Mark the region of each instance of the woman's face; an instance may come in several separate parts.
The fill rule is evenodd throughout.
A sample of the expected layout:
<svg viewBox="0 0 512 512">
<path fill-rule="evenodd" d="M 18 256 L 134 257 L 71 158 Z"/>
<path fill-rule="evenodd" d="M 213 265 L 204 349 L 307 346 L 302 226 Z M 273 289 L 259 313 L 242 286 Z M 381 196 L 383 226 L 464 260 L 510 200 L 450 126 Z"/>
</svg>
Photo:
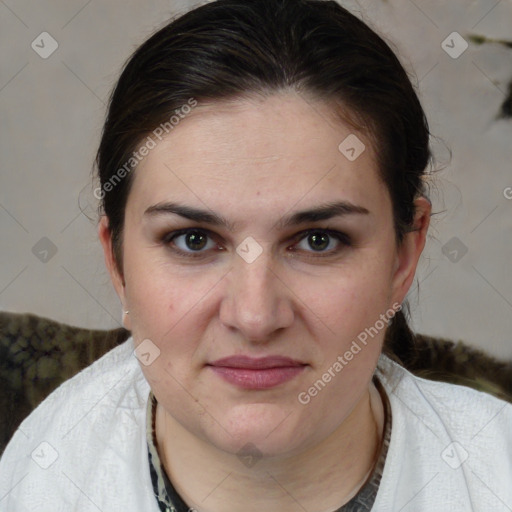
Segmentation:
<svg viewBox="0 0 512 512">
<path fill-rule="evenodd" d="M 402 301 L 410 285 L 424 241 L 424 229 L 408 235 L 402 249 L 396 249 L 390 195 L 379 177 L 369 141 L 332 118 L 332 107 L 285 93 L 267 98 L 198 106 L 157 144 L 137 167 L 126 208 L 123 248 L 124 285 L 113 265 L 105 219 L 99 231 L 116 288 L 129 314 L 125 321 L 141 351 L 141 367 L 154 393 L 167 415 L 201 440 L 233 454 L 249 443 L 265 454 L 295 453 L 324 439 L 346 419 L 366 393 L 381 350 L 384 334 L 383 322 Z M 220 359 L 239 356 L 246 358 L 224 362 Z"/>
</svg>

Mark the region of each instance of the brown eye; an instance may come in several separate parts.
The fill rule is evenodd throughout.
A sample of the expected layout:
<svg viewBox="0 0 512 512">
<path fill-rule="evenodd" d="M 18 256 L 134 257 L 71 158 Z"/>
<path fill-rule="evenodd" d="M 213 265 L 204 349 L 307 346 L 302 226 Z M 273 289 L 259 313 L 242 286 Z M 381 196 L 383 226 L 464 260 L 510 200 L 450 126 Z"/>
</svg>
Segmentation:
<svg viewBox="0 0 512 512">
<path fill-rule="evenodd" d="M 312 233 L 312 234 L 308 235 L 307 239 L 309 244 L 315 251 L 318 250 L 323 251 L 329 244 L 329 235 L 322 232 Z"/>
<path fill-rule="evenodd" d="M 299 234 L 300 240 L 296 246 L 302 251 L 309 253 L 313 253 L 314 256 L 328 256 L 335 255 L 347 247 L 351 246 L 351 239 L 344 233 L 332 230 L 317 229 L 313 229 Z"/>
<path fill-rule="evenodd" d="M 192 250 L 200 250 L 205 247 L 207 240 L 207 236 L 203 233 L 199 231 L 191 231 L 182 236 L 185 236 L 184 241 L 186 246 Z"/>
<path fill-rule="evenodd" d="M 191 257 L 200 257 L 205 255 L 209 249 L 216 247 L 215 243 L 207 232 L 203 230 L 193 229 L 184 229 L 167 234 L 162 240 L 169 248 L 180 255 Z"/>
</svg>

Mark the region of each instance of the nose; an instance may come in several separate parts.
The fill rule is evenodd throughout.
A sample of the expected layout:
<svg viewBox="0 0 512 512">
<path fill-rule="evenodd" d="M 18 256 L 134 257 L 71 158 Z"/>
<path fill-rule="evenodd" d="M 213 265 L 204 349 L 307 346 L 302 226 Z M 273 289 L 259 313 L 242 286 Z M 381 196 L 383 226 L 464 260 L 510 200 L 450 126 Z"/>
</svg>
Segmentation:
<svg viewBox="0 0 512 512">
<path fill-rule="evenodd" d="M 224 326 L 237 330 L 243 338 L 254 343 L 264 343 L 270 341 L 278 330 L 284 329 L 292 324 L 294 318 L 293 299 L 294 294 L 288 287 L 279 271 L 271 260 L 271 256 L 264 251 L 255 261 L 249 263 L 235 254 L 233 266 L 227 277 L 225 293 L 220 309 L 220 319 Z"/>
</svg>

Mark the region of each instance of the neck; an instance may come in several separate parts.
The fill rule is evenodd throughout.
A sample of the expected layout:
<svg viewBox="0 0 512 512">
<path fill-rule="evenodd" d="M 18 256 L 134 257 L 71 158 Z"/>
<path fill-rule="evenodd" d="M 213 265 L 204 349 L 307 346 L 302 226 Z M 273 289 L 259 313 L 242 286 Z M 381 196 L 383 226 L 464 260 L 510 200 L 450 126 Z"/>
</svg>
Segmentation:
<svg viewBox="0 0 512 512">
<path fill-rule="evenodd" d="M 156 433 L 159 454 L 165 469 L 176 490 L 188 505 L 202 511 L 215 512 L 227 512 L 245 510 L 249 512 L 265 510 L 282 512 L 295 511 L 300 508 L 313 512 L 322 512 L 339 508 L 353 497 L 362 486 L 374 468 L 382 439 L 384 423 L 384 411 L 380 394 L 371 382 L 369 388 L 344 422 L 329 436 L 320 443 L 292 457 L 264 457 L 251 467 L 244 467 L 236 454 L 227 453 L 197 438 L 185 429 L 158 405 L 156 419 Z"/>
</svg>

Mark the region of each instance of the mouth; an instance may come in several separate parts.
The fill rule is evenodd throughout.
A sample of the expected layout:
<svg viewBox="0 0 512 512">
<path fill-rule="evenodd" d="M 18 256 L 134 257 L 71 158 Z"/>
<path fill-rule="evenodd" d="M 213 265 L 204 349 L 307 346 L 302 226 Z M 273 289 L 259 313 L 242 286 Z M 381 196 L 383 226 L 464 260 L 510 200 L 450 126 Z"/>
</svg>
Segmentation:
<svg viewBox="0 0 512 512">
<path fill-rule="evenodd" d="M 237 387 L 244 389 L 260 390 L 272 388 L 289 381 L 303 372 L 308 365 L 299 361 L 283 356 L 271 356 L 260 358 L 253 358 L 246 356 L 232 356 L 217 360 L 207 365 L 213 372 L 224 380 Z"/>
</svg>

